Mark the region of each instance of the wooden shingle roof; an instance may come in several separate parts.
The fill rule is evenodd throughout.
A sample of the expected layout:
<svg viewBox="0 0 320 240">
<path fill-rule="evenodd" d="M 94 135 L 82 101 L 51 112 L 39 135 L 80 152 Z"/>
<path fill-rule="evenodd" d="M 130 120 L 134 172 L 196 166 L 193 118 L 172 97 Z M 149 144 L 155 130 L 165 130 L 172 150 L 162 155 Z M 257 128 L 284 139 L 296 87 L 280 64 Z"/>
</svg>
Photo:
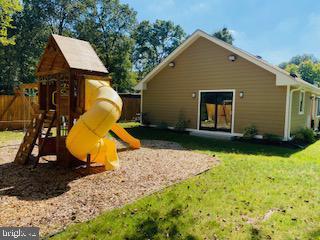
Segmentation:
<svg viewBox="0 0 320 240">
<path fill-rule="evenodd" d="M 90 44 L 90 43 L 85 41 L 53 34 L 49 39 L 45 50 L 43 54 L 37 67 L 36 76 L 51 74 L 61 72 L 72 69 L 93 72 L 96 74 L 108 74 L 108 71 Z"/>
<path fill-rule="evenodd" d="M 64 57 L 68 64 L 69 68 L 76 69 L 108 73 L 108 71 L 92 47 L 89 42 L 68 37 L 61 36 L 54 34 L 52 36 Z"/>
</svg>

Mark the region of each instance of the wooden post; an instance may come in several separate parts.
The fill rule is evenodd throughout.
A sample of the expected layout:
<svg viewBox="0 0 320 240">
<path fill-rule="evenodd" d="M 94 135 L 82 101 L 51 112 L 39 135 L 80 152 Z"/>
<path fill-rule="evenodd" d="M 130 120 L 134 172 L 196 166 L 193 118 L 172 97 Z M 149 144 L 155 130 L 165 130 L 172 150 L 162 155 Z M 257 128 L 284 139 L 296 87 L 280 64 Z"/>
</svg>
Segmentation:
<svg viewBox="0 0 320 240">
<path fill-rule="evenodd" d="M 56 129 L 56 149 L 57 161 L 61 163 L 62 160 L 63 162 L 62 156 L 63 158 L 63 154 L 61 151 L 61 146 L 60 148 L 61 142 L 61 118 L 60 111 L 61 85 L 60 76 L 58 76 L 56 82 L 56 117 L 57 115 L 56 124 L 57 122 Z"/>
<path fill-rule="evenodd" d="M 91 155 L 89 154 L 87 154 L 86 162 L 86 166 L 87 174 L 90 174 L 90 170 L 91 160 Z"/>
</svg>

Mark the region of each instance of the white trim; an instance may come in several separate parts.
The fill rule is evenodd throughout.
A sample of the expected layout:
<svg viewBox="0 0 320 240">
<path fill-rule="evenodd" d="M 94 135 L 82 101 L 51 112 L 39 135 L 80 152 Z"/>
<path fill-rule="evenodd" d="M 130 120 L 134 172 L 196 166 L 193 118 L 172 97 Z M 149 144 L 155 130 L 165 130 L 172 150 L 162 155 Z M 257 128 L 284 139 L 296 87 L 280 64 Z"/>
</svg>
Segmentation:
<svg viewBox="0 0 320 240">
<path fill-rule="evenodd" d="M 306 97 L 305 98 L 306 93 L 305 95 L 305 90 L 300 90 L 299 94 L 299 98 L 298 111 L 299 115 L 304 115 L 305 111 L 305 103 L 306 105 L 305 101 Z M 301 104 L 300 106 L 302 99 L 302 92 L 303 94 L 303 100 L 302 111 L 301 108 Z"/>
<path fill-rule="evenodd" d="M 136 91 L 137 90 L 147 89 L 147 83 L 159 72 L 178 56 L 193 43 L 198 39 L 202 37 L 214 43 L 247 60 L 268 71 L 276 75 L 276 85 L 279 86 L 293 85 L 294 86 L 303 86 L 315 92 L 320 93 L 320 88 L 317 87 L 299 78 L 292 77 L 289 73 L 282 69 L 254 56 L 249 53 L 245 51 L 235 47 L 200 30 L 197 30 L 167 57 L 158 65 L 141 81 L 135 86 Z"/>
<path fill-rule="evenodd" d="M 244 135 L 241 133 L 233 133 L 218 131 L 212 131 L 200 130 L 192 128 L 186 128 L 185 130 L 191 133 L 190 134 L 190 135 L 202 137 L 204 137 L 204 135 L 212 135 L 212 137 L 217 137 L 221 136 L 228 137 L 241 137 Z M 263 135 L 257 134 L 259 135 L 255 135 L 254 138 L 259 139 L 263 139 Z M 149 127 L 155 128 L 158 126 L 156 125 L 146 125 Z M 168 125 L 168 129 L 173 130 L 176 128 L 169 126 Z M 282 138 L 282 141 L 287 141 L 291 139 L 288 139 Z M 145 125 L 141 124 L 143 125 L 141 126 L 147 126 Z M 197 133 L 193 135 L 192 133 Z"/>
<path fill-rule="evenodd" d="M 198 91 L 198 100 L 197 115 L 197 129 L 199 132 L 200 128 L 200 120 L 199 122 L 200 116 L 200 109 L 201 105 L 200 107 L 201 101 L 201 91 L 202 90 Z"/>
<path fill-rule="evenodd" d="M 200 131 L 207 131 L 205 130 L 200 130 L 200 120 L 199 122 L 200 116 L 200 111 L 201 93 L 208 92 L 231 92 L 233 93 L 232 108 L 232 118 L 231 129 L 231 133 L 229 134 L 234 134 L 234 130 L 235 114 L 235 96 L 236 90 L 234 89 L 218 89 L 214 90 L 198 90 L 198 106 L 197 123 L 197 130 Z M 208 131 L 211 132 L 220 132 L 218 131 Z"/>
<path fill-rule="evenodd" d="M 195 132 L 200 134 L 202 133 L 210 135 L 222 136 L 228 136 L 232 137 L 236 136 L 241 137 L 244 135 L 241 133 L 234 133 L 219 131 L 214 131 L 200 130 L 192 128 L 186 128 L 185 130 L 189 132 Z M 142 126 L 146 126 L 154 128 L 156 128 L 159 126 L 155 124 L 146 125 L 142 124 Z M 170 126 L 168 126 L 168 129 L 172 130 L 176 129 L 174 127 Z M 263 136 L 261 135 L 256 135 L 256 138 L 263 138 Z"/>
<path fill-rule="evenodd" d="M 212 137 L 217 137 L 221 136 L 226 137 L 241 137 L 244 135 L 241 133 L 234 133 L 218 131 L 214 131 L 200 130 L 192 128 L 186 128 L 185 130 L 191 133 L 190 134 L 190 135 L 202 137 L 204 137 L 206 135 L 212 135 Z M 263 135 L 257 134 L 259 135 L 255 135 L 254 138 L 259 139 L 263 139 Z M 155 128 L 159 126 L 158 125 L 152 124 L 147 126 L 149 127 Z M 173 130 L 176 128 L 169 126 L 168 125 L 168 129 Z M 283 141 L 287 141 L 287 140 L 283 138 Z M 143 125 L 142 123 L 142 126 L 146 126 L 146 125 Z M 197 133 L 193 135 L 192 133 Z M 203 136 L 202 135 L 203 133 Z"/>
<path fill-rule="evenodd" d="M 143 120 L 143 90 L 140 91 L 140 97 L 141 95 L 140 100 L 140 124 L 142 124 Z"/>
<path fill-rule="evenodd" d="M 318 113 L 318 111 L 320 104 L 320 97 L 319 96 L 315 96 L 316 104 L 315 115 L 317 118 L 320 117 L 320 110 Z"/>
<path fill-rule="evenodd" d="M 290 106 L 290 86 L 287 86 L 286 97 L 286 105 L 285 118 L 284 135 L 284 140 L 288 140 L 290 136 L 289 136 L 288 132 L 289 133 L 288 129 L 289 123 Z"/>
</svg>

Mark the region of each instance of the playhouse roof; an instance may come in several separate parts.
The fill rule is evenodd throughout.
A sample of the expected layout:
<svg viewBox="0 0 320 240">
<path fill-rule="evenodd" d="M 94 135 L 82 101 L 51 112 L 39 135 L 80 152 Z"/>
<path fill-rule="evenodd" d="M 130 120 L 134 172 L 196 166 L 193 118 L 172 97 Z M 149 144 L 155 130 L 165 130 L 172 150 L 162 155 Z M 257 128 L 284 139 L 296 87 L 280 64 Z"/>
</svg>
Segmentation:
<svg viewBox="0 0 320 240">
<path fill-rule="evenodd" d="M 77 69 L 93 71 L 108 73 L 108 71 L 92 47 L 89 42 L 68 37 L 60 36 L 61 35 L 52 34 L 53 37 L 65 58 L 70 68 Z"/>
<path fill-rule="evenodd" d="M 53 34 L 49 40 L 48 44 L 38 66 L 37 73 L 58 70 L 67 67 L 73 69 L 89 71 L 103 73 L 108 73 L 108 71 L 102 62 L 89 42 L 59 35 Z"/>
</svg>

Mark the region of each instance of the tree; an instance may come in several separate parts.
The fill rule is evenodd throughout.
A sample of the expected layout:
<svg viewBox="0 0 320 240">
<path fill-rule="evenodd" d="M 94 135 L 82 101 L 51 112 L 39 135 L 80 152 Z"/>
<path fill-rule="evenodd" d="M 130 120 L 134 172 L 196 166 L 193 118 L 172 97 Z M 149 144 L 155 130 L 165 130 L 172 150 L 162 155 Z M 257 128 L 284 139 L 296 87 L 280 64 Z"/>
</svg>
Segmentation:
<svg viewBox="0 0 320 240">
<path fill-rule="evenodd" d="M 299 73 L 302 79 L 308 82 L 313 84 L 315 82 L 320 82 L 320 69 L 319 64 L 315 64 L 311 61 L 309 60 L 301 63 L 300 62 L 299 69 Z"/>
<path fill-rule="evenodd" d="M 305 54 L 301 55 L 297 55 L 291 58 L 288 62 L 284 62 L 280 64 L 279 65 L 280 68 L 284 69 L 288 66 L 287 65 L 293 64 L 297 65 L 301 64 L 301 63 L 306 61 L 310 61 L 315 64 L 319 62 L 317 58 L 314 55 L 310 54 Z"/>
<path fill-rule="evenodd" d="M 87 12 L 82 21 L 79 21 L 76 25 L 76 35 L 81 39 L 86 40 L 92 43 L 99 56 L 108 69 L 111 74 L 113 85 L 120 91 L 125 91 L 129 90 L 133 87 L 131 55 L 133 50 L 134 42 L 131 37 L 132 32 L 136 25 L 136 12 L 126 4 L 122 4 L 117 0 L 98 0 Z"/>
<path fill-rule="evenodd" d="M 48 14 L 43 4 L 44 1 L 38 0 L 23 0 L 23 11 L 16 14 L 13 17 L 16 28 L 11 31 L 16 37 L 16 44 L 4 47 L 0 47 L 0 90 L 3 94 L 12 94 L 14 85 L 17 85 L 22 82 L 35 82 L 35 69 L 42 53 L 47 40 L 51 32 L 47 22 L 47 16 Z"/>
<path fill-rule="evenodd" d="M 13 19 L 12 16 L 13 14 L 22 10 L 22 7 L 19 0 L 0 0 L 0 44 L 5 45 L 3 46 L 11 45 L 15 44 L 15 37 L 13 36 L 8 36 L 8 30 L 15 28 L 12 24 Z"/>
<path fill-rule="evenodd" d="M 320 64 L 318 63 L 314 63 L 310 60 L 307 60 L 302 62 L 298 65 L 291 63 L 286 66 L 285 70 L 289 72 L 289 73 L 293 73 L 295 74 L 304 80 L 312 84 L 316 82 L 319 82 L 320 84 Z"/>
<path fill-rule="evenodd" d="M 291 74 L 295 74 L 298 75 L 299 73 L 299 67 L 297 65 L 293 64 L 288 64 L 285 69 L 285 70 Z"/>
<path fill-rule="evenodd" d="M 133 54 L 133 60 L 135 69 L 138 71 L 138 76 L 140 80 L 174 50 L 178 47 L 185 38 L 186 35 L 181 26 L 177 25 L 170 21 L 156 20 L 155 23 L 151 23 L 148 21 L 142 21 L 137 27 L 132 37 L 135 39 L 135 48 Z"/>
<path fill-rule="evenodd" d="M 89 7 L 92 7 L 95 2 L 94 0 L 47 0 L 43 1 L 46 9 L 48 13 L 48 22 L 51 28 L 52 32 L 60 35 L 64 34 L 65 35 L 72 35 L 73 30 L 75 26 L 79 20 L 82 14 L 87 11 Z"/>
<path fill-rule="evenodd" d="M 234 37 L 233 37 L 231 32 L 225 27 L 220 30 L 214 33 L 213 36 L 227 43 L 232 45 L 234 40 Z"/>
<path fill-rule="evenodd" d="M 284 62 L 279 65 L 280 68 L 282 68 L 291 73 L 294 73 L 301 78 L 306 81 L 312 84 L 316 82 L 320 83 L 320 65 L 319 61 L 314 55 L 310 54 L 301 54 L 303 55 L 298 55 L 291 58 L 288 62 Z"/>
</svg>

